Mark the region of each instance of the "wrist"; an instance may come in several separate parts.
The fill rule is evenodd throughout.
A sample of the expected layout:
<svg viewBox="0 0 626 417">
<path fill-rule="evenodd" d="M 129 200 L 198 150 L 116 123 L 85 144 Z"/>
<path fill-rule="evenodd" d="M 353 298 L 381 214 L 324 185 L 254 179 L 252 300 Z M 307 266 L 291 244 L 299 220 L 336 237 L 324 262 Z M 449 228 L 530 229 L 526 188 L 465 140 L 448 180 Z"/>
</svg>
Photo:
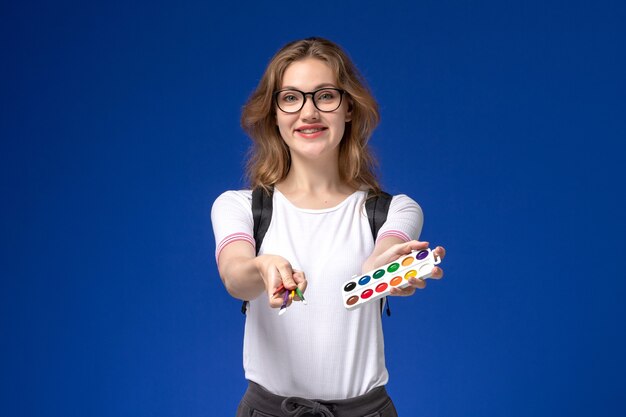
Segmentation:
<svg viewBox="0 0 626 417">
<path fill-rule="evenodd" d="M 253 269 L 256 275 L 260 277 L 262 282 L 263 282 L 264 287 L 267 288 L 267 283 L 264 271 L 265 271 L 265 267 L 264 267 L 267 256 L 265 255 L 259 255 L 252 259 L 252 263 Z"/>
</svg>

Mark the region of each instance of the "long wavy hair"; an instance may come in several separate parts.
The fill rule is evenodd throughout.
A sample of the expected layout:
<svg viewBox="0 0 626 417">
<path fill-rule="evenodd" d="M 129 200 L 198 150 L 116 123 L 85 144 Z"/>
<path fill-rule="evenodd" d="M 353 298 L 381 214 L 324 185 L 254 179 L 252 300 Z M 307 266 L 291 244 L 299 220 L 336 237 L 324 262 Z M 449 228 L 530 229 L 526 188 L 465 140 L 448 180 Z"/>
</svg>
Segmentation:
<svg viewBox="0 0 626 417">
<path fill-rule="evenodd" d="M 267 189 L 286 177 L 291 165 L 291 158 L 289 149 L 280 135 L 276 122 L 276 106 L 274 102 L 274 92 L 281 88 L 284 72 L 291 63 L 308 58 L 318 59 L 326 63 L 334 73 L 338 88 L 345 90 L 350 100 L 352 113 L 350 122 L 347 122 L 343 138 L 339 146 L 339 178 L 354 189 L 366 188 L 380 193 L 380 186 L 374 171 L 377 163 L 368 146 L 368 142 L 380 119 L 377 102 L 369 91 L 365 81 L 354 64 L 340 46 L 326 39 L 314 37 L 289 43 L 279 50 L 270 61 L 257 87 L 243 107 L 241 125 L 253 142 L 248 154 L 246 173 L 249 184 L 252 188 L 259 187 Z"/>
</svg>

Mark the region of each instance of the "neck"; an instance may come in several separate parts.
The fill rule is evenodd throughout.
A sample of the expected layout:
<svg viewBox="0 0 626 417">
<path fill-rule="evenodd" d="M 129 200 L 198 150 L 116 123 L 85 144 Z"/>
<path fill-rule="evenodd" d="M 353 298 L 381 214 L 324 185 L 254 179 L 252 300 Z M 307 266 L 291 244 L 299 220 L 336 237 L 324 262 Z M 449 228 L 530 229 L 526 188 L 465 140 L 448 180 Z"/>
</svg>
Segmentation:
<svg viewBox="0 0 626 417">
<path fill-rule="evenodd" d="M 321 208 L 334 206 L 342 201 L 356 190 L 340 180 L 338 164 L 336 161 L 331 164 L 325 164 L 310 160 L 306 161 L 296 160 L 292 160 L 292 164 L 289 172 L 286 178 L 277 184 L 277 188 L 297 206 L 305 208 Z"/>
<path fill-rule="evenodd" d="M 297 155 L 292 155 L 291 167 L 286 177 L 281 183 L 283 188 L 296 189 L 305 192 L 322 192 L 335 191 L 345 188 L 346 184 L 341 180 L 339 172 L 338 153 L 329 158 L 311 159 L 302 158 Z"/>
</svg>

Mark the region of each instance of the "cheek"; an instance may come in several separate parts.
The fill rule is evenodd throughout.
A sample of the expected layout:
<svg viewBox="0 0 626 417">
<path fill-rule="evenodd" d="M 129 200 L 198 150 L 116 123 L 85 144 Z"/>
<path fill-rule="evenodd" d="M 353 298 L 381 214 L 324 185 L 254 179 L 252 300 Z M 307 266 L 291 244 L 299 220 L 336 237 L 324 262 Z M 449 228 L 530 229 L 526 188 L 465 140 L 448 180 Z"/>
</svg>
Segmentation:
<svg viewBox="0 0 626 417">
<path fill-rule="evenodd" d="M 288 133 L 288 132 L 284 130 L 279 127 L 278 129 L 279 133 L 279 134 L 281 138 L 284 142 L 287 142 L 289 138 Z"/>
<path fill-rule="evenodd" d="M 279 128 L 283 129 L 292 126 L 295 121 L 298 118 L 293 115 L 278 113 L 277 112 L 276 119 L 276 123 Z"/>
<path fill-rule="evenodd" d="M 346 130 L 346 123 L 343 117 L 339 118 L 334 122 L 335 130 L 340 138 L 343 138 L 344 135 Z"/>
<path fill-rule="evenodd" d="M 279 134 L 283 141 L 288 141 L 290 137 L 291 133 L 291 128 L 287 125 L 279 123 L 277 123 L 277 129 Z"/>
</svg>

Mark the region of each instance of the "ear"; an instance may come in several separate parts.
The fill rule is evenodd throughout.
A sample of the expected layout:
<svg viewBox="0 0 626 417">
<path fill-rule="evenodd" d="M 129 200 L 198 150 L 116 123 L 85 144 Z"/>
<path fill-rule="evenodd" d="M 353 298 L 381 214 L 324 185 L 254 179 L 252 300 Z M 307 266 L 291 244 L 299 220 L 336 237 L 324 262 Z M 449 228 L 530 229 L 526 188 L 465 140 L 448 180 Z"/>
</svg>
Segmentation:
<svg viewBox="0 0 626 417">
<path fill-rule="evenodd" d="M 347 102 L 348 106 L 347 111 L 346 109 L 345 121 L 346 123 L 351 122 L 352 119 L 353 103 L 351 98 L 348 98 Z"/>
</svg>

